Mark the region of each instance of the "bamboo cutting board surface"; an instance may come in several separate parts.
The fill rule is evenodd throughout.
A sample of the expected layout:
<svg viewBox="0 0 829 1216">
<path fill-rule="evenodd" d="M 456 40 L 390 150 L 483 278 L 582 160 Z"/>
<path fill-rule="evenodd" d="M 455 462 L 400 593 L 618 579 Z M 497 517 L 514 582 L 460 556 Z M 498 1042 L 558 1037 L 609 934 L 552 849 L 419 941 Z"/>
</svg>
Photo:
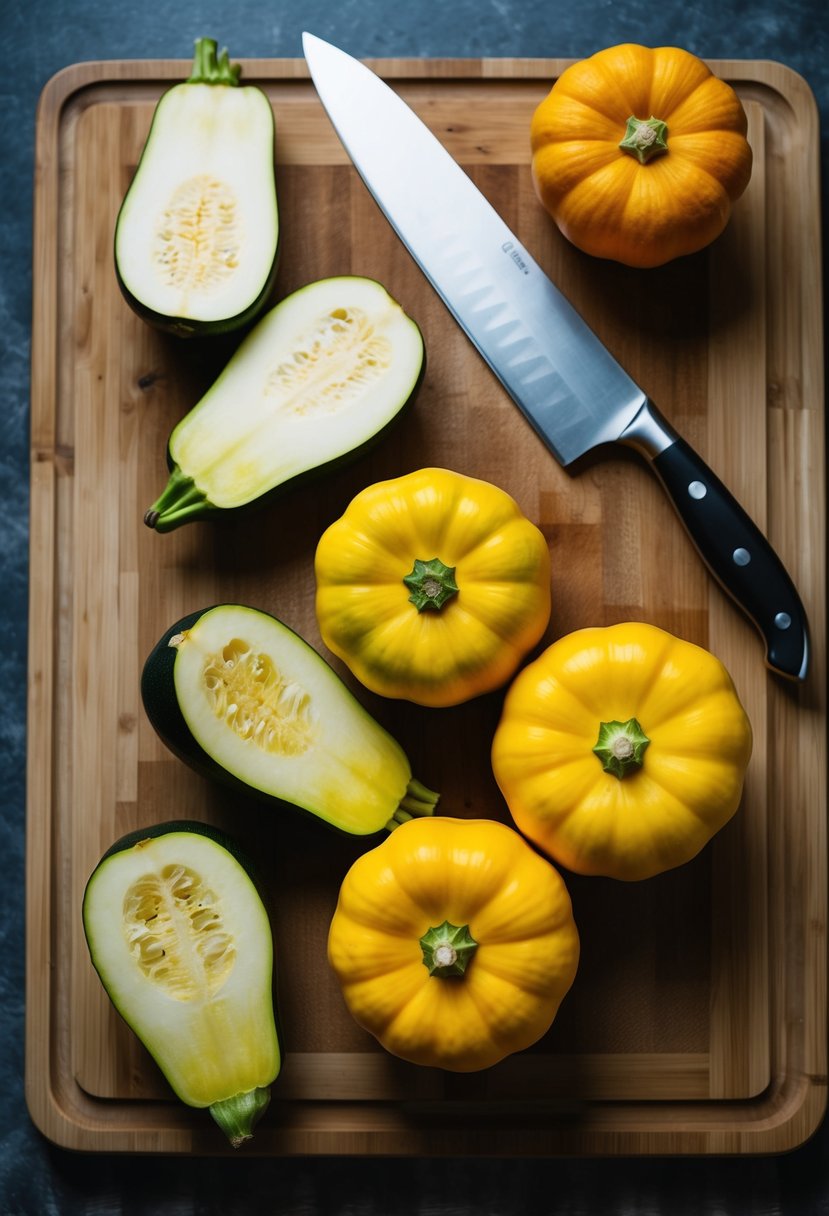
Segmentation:
<svg viewBox="0 0 829 1216">
<path fill-rule="evenodd" d="M 274 931 L 285 1064 L 249 1152 L 267 1154 L 589 1154 L 778 1152 L 803 1142 L 821 1119 L 826 1097 L 825 572 L 822 362 L 816 107 L 802 80 L 778 64 L 731 62 L 711 65 L 737 88 L 747 109 L 755 160 L 752 180 L 725 233 L 709 250 L 648 273 L 590 259 L 569 246 L 537 203 L 529 175 L 528 132 L 531 113 L 565 65 L 560 60 L 414 61 L 374 64 L 422 115 L 613 352 L 766 530 L 799 587 L 813 630 L 812 672 L 802 688 L 782 683 L 765 671 L 759 637 L 709 578 L 653 476 L 632 454 L 607 449 L 565 473 L 533 434 L 402 248 L 351 167 L 299 61 L 249 61 L 243 78 L 266 89 L 275 109 L 282 255 L 275 299 L 314 279 L 351 272 L 379 279 L 423 328 L 429 363 L 416 406 L 372 454 L 230 527 L 196 524 L 161 537 L 143 527 L 142 514 L 164 484 L 166 436 L 224 365 L 238 339 L 189 344 L 151 332 L 126 306 L 117 289 L 111 253 L 114 224 L 162 88 L 188 75 L 184 62 L 77 64 L 46 85 L 38 116 L 34 284 L 27 890 L 27 1097 L 34 1122 L 55 1142 L 76 1149 L 217 1154 L 223 1139 L 207 1115 L 175 1103 L 154 1064 L 111 1008 L 88 959 L 79 915 L 84 884 L 103 851 L 124 831 L 186 816 L 220 824 L 261 861 Z M 538 1045 L 483 1073 L 461 1076 L 412 1067 L 388 1056 L 349 1019 L 324 957 L 327 928 L 344 871 L 371 842 L 344 838 L 288 810 L 282 817 L 210 786 L 173 758 L 152 732 L 140 705 L 139 672 L 154 642 L 182 614 L 224 600 L 271 610 L 326 655 L 314 620 L 312 555 L 319 535 L 364 485 L 429 464 L 450 467 L 504 486 L 548 537 L 553 563 L 553 616 L 544 642 L 583 626 L 646 619 L 714 651 L 731 671 L 754 727 L 755 745 L 740 812 L 692 864 L 639 885 L 566 876 L 584 949 L 578 977 L 552 1029 Z M 504 692 L 438 712 L 372 697 L 334 662 L 363 703 L 400 741 L 446 814 L 510 819 L 489 770 L 489 747 Z"/>
</svg>

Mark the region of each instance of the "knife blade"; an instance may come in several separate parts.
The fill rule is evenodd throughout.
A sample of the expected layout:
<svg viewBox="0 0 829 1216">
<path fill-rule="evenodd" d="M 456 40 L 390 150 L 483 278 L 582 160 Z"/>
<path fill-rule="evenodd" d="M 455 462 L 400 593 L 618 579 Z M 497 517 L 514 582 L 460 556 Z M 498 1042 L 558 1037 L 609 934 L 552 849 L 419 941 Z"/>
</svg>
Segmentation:
<svg viewBox="0 0 829 1216">
<path fill-rule="evenodd" d="M 653 468 L 708 569 L 758 629 L 764 641 L 769 669 L 799 681 L 806 677 L 809 658 L 808 626 L 803 605 L 788 573 L 764 535 L 704 461 L 674 429 L 596 336 L 446 149 L 401 97 L 368 67 L 331 44 L 307 32 L 303 34 L 304 53 L 315 88 L 341 142 L 377 204 L 440 297 L 541 439 L 565 467 L 597 446 L 615 442 L 635 449 Z"/>
</svg>

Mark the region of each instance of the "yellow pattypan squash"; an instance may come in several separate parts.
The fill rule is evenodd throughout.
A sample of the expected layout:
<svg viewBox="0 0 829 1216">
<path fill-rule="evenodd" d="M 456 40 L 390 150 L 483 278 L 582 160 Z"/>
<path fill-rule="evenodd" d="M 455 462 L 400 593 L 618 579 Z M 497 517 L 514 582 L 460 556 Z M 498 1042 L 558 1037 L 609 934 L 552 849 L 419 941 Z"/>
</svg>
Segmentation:
<svg viewBox="0 0 829 1216">
<path fill-rule="evenodd" d="M 531 124 L 532 172 L 537 194 L 566 237 L 584 252 L 637 267 L 652 267 L 703 248 L 723 232 L 734 202 L 743 192 L 751 176 L 752 152 L 746 139 L 747 117 L 735 92 L 692 53 L 673 47 L 650 48 L 627 44 L 606 49 L 567 68 L 535 111 Z"/>
<path fill-rule="evenodd" d="M 323 641 L 370 690 L 391 698 L 402 698 L 427 706 L 452 706 L 506 683 L 526 653 L 540 640 L 550 617 L 550 560 L 546 540 L 507 493 L 488 482 L 443 469 L 429 468 L 368 487 L 356 496 L 343 515 L 323 533 L 316 552 L 316 611 Z"/>
<path fill-rule="evenodd" d="M 689 861 L 737 810 L 752 746 L 751 727 L 730 677 L 720 660 L 705 650 L 648 624 L 627 623 L 578 631 L 561 638 L 518 675 L 508 692 L 491 751 L 494 774 L 518 828 L 554 859 L 577 873 L 641 880 Z"/>
<path fill-rule="evenodd" d="M 346 874 L 329 932 L 328 954 L 352 1017 L 391 1053 L 413 1063 L 461 1072 L 482 1069 L 534 1043 L 547 1031 L 575 977 L 579 954 L 579 940 L 566 887 L 556 870 L 510 828 L 493 820 L 413 819 L 395 830 L 381 845 L 360 857 Z"/>
</svg>

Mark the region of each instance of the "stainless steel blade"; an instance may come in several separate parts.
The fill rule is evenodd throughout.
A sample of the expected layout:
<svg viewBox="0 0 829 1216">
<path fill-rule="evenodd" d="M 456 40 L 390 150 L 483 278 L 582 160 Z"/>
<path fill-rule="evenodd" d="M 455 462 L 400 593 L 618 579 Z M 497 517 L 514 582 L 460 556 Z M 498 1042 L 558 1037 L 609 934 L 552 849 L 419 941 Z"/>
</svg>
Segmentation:
<svg viewBox="0 0 829 1216">
<path fill-rule="evenodd" d="M 318 37 L 304 33 L 304 50 L 314 84 L 342 143 L 382 211 L 440 296 L 537 432 L 565 466 L 596 445 L 617 440 L 647 401 L 646 394 L 628 376 L 435 136 L 400 97 L 363 64 Z"/>
</svg>

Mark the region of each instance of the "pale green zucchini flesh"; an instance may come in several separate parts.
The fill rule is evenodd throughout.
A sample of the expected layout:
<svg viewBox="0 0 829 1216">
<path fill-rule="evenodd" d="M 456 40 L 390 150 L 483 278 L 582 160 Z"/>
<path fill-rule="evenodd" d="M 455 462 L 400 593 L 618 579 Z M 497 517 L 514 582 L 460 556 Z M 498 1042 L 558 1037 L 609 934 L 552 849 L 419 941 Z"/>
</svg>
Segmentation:
<svg viewBox="0 0 829 1216">
<path fill-rule="evenodd" d="M 274 1015 L 272 984 L 273 950 L 269 919 L 255 885 L 243 864 L 208 826 L 190 822 L 165 824 L 117 842 L 102 859 L 88 881 L 83 900 L 83 926 L 92 962 L 112 1003 L 151 1054 L 179 1099 L 191 1107 L 207 1108 L 235 1145 L 250 1137 L 255 1122 L 267 1106 L 271 1084 L 280 1072 L 281 1056 Z"/>
<path fill-rule="evenodd" d="M 142 695 L 149 719 L 169 747 L 195 769 L 281 806 L 288 802 L 348 834 L 368 836 L 416 814 L 431 814 L 438 797 L 413 779 L 409 760 L 396 740 L 368 713 L 324 659 L 298 635 L 271 615 L 242 605 L 219 605 L 183 621 L 181 629 L 169 631 L 149 656 L 142 677 Z"/>
<path fill-rule="evenodd" d="M 269 100 L 258 87 L 237 85 L 238 69 L 215 57 L 216 43 L 204 38 L 198 42 L 192 79 L 169 89 L 159 101 L 140 161 L 119 213 L 115 236 L 115 261 L 118 278 L 128 302 L 148 321 L 182 335 L 222 333 L 247 323 L 265 306 L 273 284 L 279 247 L 279 221 L 274 168 L 274 118 Z"/>
<path fill-rule="evenodd" d="M 424 367 L 424 346 L 420 330 L 379 282 L 346 275 L 309 284 L 284 299 L 255 325 L 209 390 L 173 430 L 167 450 L 171 474 L 167 487 L 145 516 L 147 525 L 164 532 L 188 521 L 244 507 L 298 479 L 356 455 L 379 437 L 414 396 Z"/>
</svg>

